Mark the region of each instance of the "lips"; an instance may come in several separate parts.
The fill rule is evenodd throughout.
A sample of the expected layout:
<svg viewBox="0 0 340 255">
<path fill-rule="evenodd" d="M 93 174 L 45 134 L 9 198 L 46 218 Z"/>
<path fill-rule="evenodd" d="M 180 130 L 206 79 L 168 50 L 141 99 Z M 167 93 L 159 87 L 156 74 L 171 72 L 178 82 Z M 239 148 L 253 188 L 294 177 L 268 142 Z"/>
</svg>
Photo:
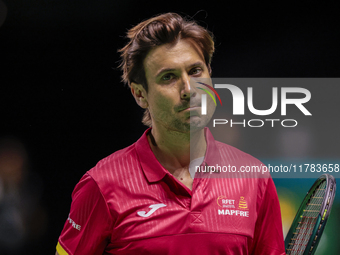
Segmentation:
<svg viewBox="0 0 340 255">
<path fill-rule="evenodd" d="M 180 109 L 179 112 L 183 111 L 188 109 L 201 107 L 201 105 L 191 105 Z"/>
<path fill-rule="evenodd" d="M 177 111 L 180 112 L 186 110 L 190 108 L 201 107 L 201 102 L 200 100 L 190 99 L 190 102 L 184 102 L 186 103 L 182 105 L 177 108 L 178 107 L 175 107 L 179 110 Z"/>
</svg>

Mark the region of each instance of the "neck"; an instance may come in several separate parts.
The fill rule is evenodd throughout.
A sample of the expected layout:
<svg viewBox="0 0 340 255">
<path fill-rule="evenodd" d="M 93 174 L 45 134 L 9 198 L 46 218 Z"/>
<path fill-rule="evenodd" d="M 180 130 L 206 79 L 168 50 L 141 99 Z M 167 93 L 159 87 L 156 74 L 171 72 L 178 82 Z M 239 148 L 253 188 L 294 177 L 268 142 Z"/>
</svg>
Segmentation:
<svg viewBox="0 0 340 255">
<path fill-rule="evenodd" d="M 204 129 L 193 131 L 186 133 L 176 131 L 166 130 L 162 130 L 154 126 L 148 136 L 149 143 L 153 152 L 160 163 L 171 173 L 178 169 L 183 168 L 187 168 L 192 160 L 196 158 L 202 157 L 205 155 L 206 147 L 206 142 L 204 133 Z"/>
</svg>

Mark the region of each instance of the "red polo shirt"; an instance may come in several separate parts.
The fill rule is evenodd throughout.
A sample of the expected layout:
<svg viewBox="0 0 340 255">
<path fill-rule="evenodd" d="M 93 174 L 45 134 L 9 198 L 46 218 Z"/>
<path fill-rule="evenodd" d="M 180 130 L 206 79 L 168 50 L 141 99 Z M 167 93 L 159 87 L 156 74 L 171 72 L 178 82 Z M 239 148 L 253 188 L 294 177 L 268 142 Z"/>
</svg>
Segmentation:
<svg viewBox="0 0 340 255">
<path fill-rule="evenodd" d="M 223 174 L 219 175 L 199 174 L 194 178 L 192 191 L 186 187 L 161 166 L 152 152 L 147 137 L 148 129 L 136 143 L 105 158 L 84 175 L 73 191 L 71 209 L 58 241 L 57 250 L 60 255 L 127 254 L 173 254 L 177 255 L 186 254 L 256 254 L 260 255 L 273 254 L 285 254 L 280 211 L 276 190 L 272 178 L 224 178 Z M 231 146 L 215 141 L 207 128 L 205 132 L 207 149 L 203 165 L 218 165 L 252 166 L 262 164 L 257 159 Z"/>
</svg>

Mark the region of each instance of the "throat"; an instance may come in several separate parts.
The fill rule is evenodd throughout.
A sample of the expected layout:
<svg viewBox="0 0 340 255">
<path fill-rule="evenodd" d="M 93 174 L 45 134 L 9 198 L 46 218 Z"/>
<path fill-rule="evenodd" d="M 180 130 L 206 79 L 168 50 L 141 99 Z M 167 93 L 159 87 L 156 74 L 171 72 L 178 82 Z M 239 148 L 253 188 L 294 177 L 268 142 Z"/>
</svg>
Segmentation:
<svg viewBox="0 0 340 255">
<path fill-rule="evenodd" d="M 193 179 L 190 175 L 189 170 L 184 168 L 185 169 L 180 169 L 175 171 L 172 173 L 174 177 L 188 188 L 191 190 L 192 190 L 193 183 Z"/>
</svg>

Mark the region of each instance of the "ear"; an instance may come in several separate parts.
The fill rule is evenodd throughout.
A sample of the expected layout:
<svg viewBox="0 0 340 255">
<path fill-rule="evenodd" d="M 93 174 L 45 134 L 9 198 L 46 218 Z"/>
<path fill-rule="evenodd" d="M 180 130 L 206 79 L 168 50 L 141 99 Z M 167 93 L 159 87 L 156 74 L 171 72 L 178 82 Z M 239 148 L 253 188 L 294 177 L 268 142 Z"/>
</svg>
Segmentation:
<svg viewBox="0 0 340 255">
<path fill-rule="evenodd" d="M 147 94 L 144 88 L 141 84 L 139 84 L 132 82 L 131 85 L 131 92 L 134 97 L 136 101 L 139 106 L 145 109 L 148 108 Z"/>
</svg>

